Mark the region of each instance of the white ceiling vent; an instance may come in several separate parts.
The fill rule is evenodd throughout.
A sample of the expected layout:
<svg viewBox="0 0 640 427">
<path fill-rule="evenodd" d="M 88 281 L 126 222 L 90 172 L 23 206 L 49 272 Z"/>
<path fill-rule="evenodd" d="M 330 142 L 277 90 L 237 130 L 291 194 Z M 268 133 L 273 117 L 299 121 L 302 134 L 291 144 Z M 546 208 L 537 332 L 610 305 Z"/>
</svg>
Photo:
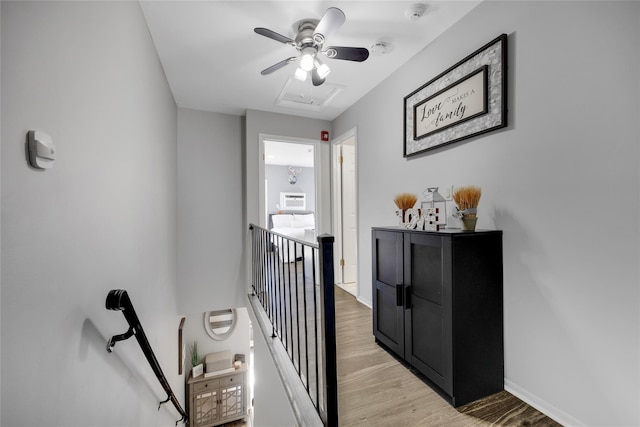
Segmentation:
<svg viewBox="0 0 640 427">
<path fill-rule="evenodd" d="M 301 81 L 291 75 L 284 86 L 275 103 L 278 106 L 319 111 L 344 89 L 345 87 L 326 82 L 320 86 L 313 86 L 310 80 Z"/>
</svg>

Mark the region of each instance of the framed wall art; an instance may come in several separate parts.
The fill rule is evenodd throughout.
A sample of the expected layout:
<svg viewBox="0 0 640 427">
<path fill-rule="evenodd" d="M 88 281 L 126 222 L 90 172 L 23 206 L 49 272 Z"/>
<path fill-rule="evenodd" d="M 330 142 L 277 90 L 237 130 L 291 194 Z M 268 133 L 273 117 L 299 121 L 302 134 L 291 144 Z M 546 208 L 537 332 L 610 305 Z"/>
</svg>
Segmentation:
<svg viewBox="0 0 640 427">
<path fill-rule="evenodd" d="M 404 98 L 404 157 L 412 156 L 507 126 L 507 35 L 503 34 L 487 44 L 428 82 Z"/>
</svg>

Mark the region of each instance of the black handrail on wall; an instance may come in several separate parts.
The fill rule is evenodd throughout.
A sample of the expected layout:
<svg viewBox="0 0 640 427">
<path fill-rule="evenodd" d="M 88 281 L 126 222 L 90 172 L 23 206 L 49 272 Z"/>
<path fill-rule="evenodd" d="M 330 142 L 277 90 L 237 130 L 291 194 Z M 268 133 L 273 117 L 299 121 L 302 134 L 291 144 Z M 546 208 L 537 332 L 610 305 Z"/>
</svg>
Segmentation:
<svg viewBox="0 0 640 427">
<path fill-rule="evenodd" d="M 256 296 L 269 319 L 272 327 L 272 338 L 279 338 L 301 379 L 324 425 L 330 427 L 338 426 L 338 409 L 336 343 L 333 250 L 334 237 L 326 234 L 318 237 L 316 243 L 296 239 L 250 224 L 249 228 L 252 236 L 252 295 Z"/>
<path fill-rule="evenodd" d="M 179 421 L 188 422 L 188 416 L 181 406 L 170 386 L 159 364 L 151 347 L 126 290 L 111 290 L 108 294 L 106 300 L 106 309 L 111 310 L 122 311 L 125 318 L 130 326 L 126 333 L 112 336 L 107 343 L 107 351 L 112 353 L 112 349 L 118 341 L 126 340 L 134 335 L 156 376 L 168 396 L 166 400 L 159 403 L 158 411 L 162 404 L 166 403 L 170 400 L 183 418 L 175 422 L 177 426 Z"/>
</svg>

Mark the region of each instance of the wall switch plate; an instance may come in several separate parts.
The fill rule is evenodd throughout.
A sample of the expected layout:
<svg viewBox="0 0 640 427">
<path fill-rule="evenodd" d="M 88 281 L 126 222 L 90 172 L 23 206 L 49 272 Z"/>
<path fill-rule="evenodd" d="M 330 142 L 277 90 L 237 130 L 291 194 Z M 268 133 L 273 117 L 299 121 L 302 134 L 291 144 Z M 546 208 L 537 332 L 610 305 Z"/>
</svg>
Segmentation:
<svg viewBox="0 0 640 427">
<path fill-rule="evenodd" d="M 452 200 L 454 187 L 453 185 L 448 185 L 443 187 L 442 196 L 447 200 Z"/>
</svg>

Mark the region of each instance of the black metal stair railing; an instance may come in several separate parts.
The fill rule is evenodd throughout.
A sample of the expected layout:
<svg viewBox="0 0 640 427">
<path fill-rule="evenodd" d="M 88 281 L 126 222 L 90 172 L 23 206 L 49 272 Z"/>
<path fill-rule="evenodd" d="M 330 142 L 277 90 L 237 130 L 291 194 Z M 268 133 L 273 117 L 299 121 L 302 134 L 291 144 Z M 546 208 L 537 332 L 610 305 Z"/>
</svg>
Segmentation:
<svg viewBox="0 0 640 427">
<path fill-rule="evenodd" d="M 162 404 L 171 401 L 182 417 L 180 420 L 176 421 L 176 425 L 181 421 L 188 422 L 188 416 L 183 409 L 171 388 L 157 360 L 144 331 L 126 290 L 111 290 L 108 294 L 106 300 L 106 309 L 111 310 L 122 311 L 125 318 L 130 326 L 126 333 L 112 336 L 107 343 L 107 351 L 112 353 L 112 349 L 118 341 L 125 340 L 135 335 L 136 339 L 156 376 L 167 395 L 167 399 L 159 403 L 158 411 Z"/>
<path fill-rule="evenodd" d="M 251 254 L 252 262 L 251 280 L 252 294 L 259 302 L 271 326 L 271 337 L 280 341 L 319 416 L 325 426 L 338 426 L 338 414 L 336 346 L 333 254 L 333 236 L 325 235 L 317 237 L 317 243 L 296 239 L 250 224 L 252 240 Z"/>
</svg>

